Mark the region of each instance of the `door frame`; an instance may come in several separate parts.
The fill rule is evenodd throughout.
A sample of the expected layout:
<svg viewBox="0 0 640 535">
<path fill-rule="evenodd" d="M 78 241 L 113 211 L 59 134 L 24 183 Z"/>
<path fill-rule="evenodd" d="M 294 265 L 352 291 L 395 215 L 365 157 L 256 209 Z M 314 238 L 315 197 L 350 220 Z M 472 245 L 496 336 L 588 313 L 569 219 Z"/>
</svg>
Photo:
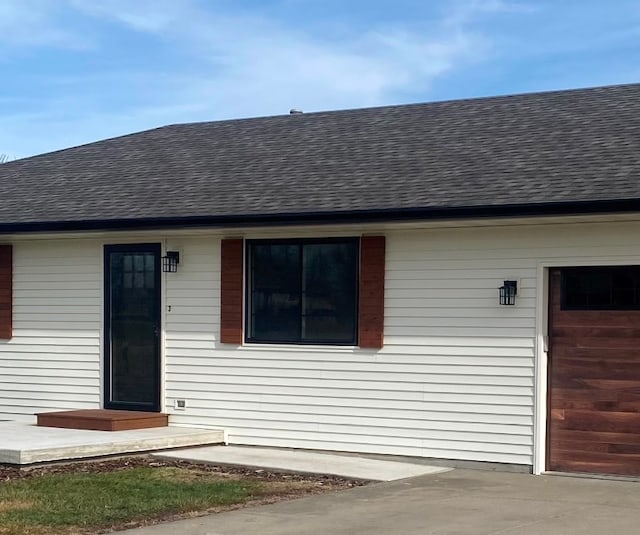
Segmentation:
<svg viewBox="0 0 640 535">
<path fill-rule="evenodd" d="M 162 300 L 163 296 L 162 287 L 161 258 L 162 246 L 160 242 L 146 242 L 141 243 L 107 244 L 103 245 L 103 297 L 102 301 L 103 307 L 103 357 L 104 373 L 102 378 L 103 398 L 103 407 L 107 409 L 154 412 L 161 412 L 162 386 L 161 378 L 162 362 Z M 157 325 L 157 331 L 155 345 L 155 365 L 152 371 L 154 381 L 156 387 L 152 404 L 142 404 L 134 402 L 111 402 L 112 373 L 111 358 L 111 305 L 110 292 L 111 280 L 109 260 L 112 252 L 148 252 L 154 254 L 155 272 L 155 285 L 157 301 L 157 307 L 155 320 Z"/>
</svg>

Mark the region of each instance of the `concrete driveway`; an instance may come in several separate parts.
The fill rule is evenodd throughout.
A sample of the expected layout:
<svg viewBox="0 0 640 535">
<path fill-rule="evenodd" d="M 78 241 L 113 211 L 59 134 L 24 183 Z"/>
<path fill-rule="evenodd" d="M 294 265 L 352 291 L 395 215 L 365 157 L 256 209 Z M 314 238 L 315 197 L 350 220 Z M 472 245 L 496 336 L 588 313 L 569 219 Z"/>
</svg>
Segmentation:
<svg viewBox="0 0 640 535">
<path fill-rule="evenodd" d="M 455 471 L 372 485 L 336 493 L 231 512 L 124 532 L 130 535 L 301 535 L 481 535 L 505 534 L 532 535 L 603 534 L 630 535 L 640 533 L 640 483 L 632 482 L 463 470 Z"/>
</svg>

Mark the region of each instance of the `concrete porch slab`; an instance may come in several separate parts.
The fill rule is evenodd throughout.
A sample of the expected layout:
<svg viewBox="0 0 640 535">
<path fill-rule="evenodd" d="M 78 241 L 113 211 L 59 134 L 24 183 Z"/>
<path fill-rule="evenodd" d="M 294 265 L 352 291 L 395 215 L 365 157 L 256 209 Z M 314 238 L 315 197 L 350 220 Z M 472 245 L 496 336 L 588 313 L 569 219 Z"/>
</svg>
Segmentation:
<svg viewBox="0 0 640 535">
<path fill-rule="evenodd" d="M 125 454 L 224 443 L 224 434 L 222 430 L 201 429 L 182 427 L 166 427 L 121 431 L 96 431 L 42 427 L 16 422 L 0 422 L 0 463 L 23 465 L 42 462 L 85 458 L 119 454 Z"/>
<path fill-rule="evenodd" d="M 217 464 L 239 465 L 260 468 L 295 472 L 328 474 L 359 479 L 379 481 L 389 481 L 422 475 L 446 472 L 452 470 L 450 468 L 381 460 L 355 456 L 282 449 L 255 447 L 228 446 L 224 447 L 206 447 L 158 453 L 153 456 Z"/>
</svg>

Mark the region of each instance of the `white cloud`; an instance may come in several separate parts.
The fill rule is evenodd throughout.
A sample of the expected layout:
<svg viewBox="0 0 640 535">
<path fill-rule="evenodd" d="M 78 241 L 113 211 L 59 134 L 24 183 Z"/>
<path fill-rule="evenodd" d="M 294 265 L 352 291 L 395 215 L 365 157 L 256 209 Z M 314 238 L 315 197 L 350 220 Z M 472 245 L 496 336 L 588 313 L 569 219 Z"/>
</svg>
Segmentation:
<svg viewBox="0 0 640 535">
<path fill-rule="evenodd" d="M 515 13 L 532 13 L 538 11 L 538 6 L 528 1 L 516 0 L 458 0 L 453 3 L 447 19 L 448 23 L 459 24 L 470 23 L 478 16 L 484 14 Z"/>
<path fill-rule="evenodd" d="M 276 31 L 265 35 L 251 38 L 247 36 L 241 40 L 242 44 L 231 51 L 233 59 L 223 69 L 223 74 L 213 75 L 200 89 L 205 89 L 213 99 L 222 100 L 227 108 L 240 108 L 252 103 L 243 114 L 283 113 L 290 107 L 302 107 L 307 110 L 374 105 L 388 103 L 395 91 L 418 86 L 425 93 L 433 80 L 454 67 L 455 63 L 471 54 L 470 41 L 463 35 L 453 35 L 442 40 L 423 38 L 407 32 L 390 32 L 380 31 L 363 35 L 349 44 L 333 45 Z"/>
<path fill-rule="evenodd" d="M 0 5 L 0 43 L 6 48 L 41 46 L 67 48 L 83 48 L 87 45 L 87 41 L 81 34 L 68 31 L 56 19 L 56 9 L 61 6 L 50 0 L 1 0 Z"/>
<path fill-rule="evenodd" d="M 119 29 L 139 34 L 137 38 L 162 40 L 185 59 L 180 67 L 142 64 L 137 72 L 115 70 L 97 75 L 105 78 L 97 92 L 82 91 L 83 82 L 69 83 L 65 98 L 52 98 L 36 110 L 37 119 L 21 114 L 4 121 L 6 140 L 0 134 L 0 144 L 28 137 L 31 149 L 8 145 L 12 152 L 33 153 L 169 123 L 287 113 L 291 107 L 312 111 L 399 103 L 398 95 L 417 94 L 426 99 L 431 85 L 436 79 L 471 62 L 481 60 L 491 45 L 486 38 L 468 28 L 475 14 L 506 8 L 502 0 L 470 1 L 458 4 L 456 10 L 437 20 L 409 21 L 404 25 L 381 24 L 363 31 L 319 34 L 294 23 L 261 17 L 256 12 L 220 11 L 212 1 L 199 3 L 195 0 L 67 0 L 65 9 L 73 9 L 76 17 L 94 19 L 87 22 L 115 25 Z M 29 5 L 3 0 L 14 8 L 0 12 L 0 27 L 18 19 L 32 28 L 40 28 L 50 43 L 71 43 L 82 38 L 79 28 L 60 27 L 53 5 L 60 7 L 59 0 L 26 0 Z M 146 96 L 144 105 L 127 103 L 110 109 L 105 103 L 106 96 L 116 91 L 128 91 L 131 87 Z M 27 124 L 37 125 L 29 135 Z M 64 78 L 52 82 L 64 84 Z"/>
<path fill-rule="evenodd" d="M 293 105 L 316 109 L 371 105 L 387 102 L 394 91 L 419 87 L 425 93 L 433 80 L 464 62 L 476 58 L 484 49 L 484 39 L 465 30 L 466 20 L 426 24 L 423 28 L 381 27 L 337 41 L 312 35 L 274 20 L 268 20 L 249 13 L 224 14 L 201 8 L 197 3 L 142 0 L 137 2 L 118 0 L 96 3 L 86 0 L 72 0 L 72 5 L 86 13 L 171 42 L 200 63 L 201 74 L 183 79 L 183 98 L 205 98 L 215 115 L 229 116 L 229 112 L 241 115 L 281 113 Z"/>
<path fill-rule="evenodd" d="M 175 22 L 196 14 L 197 8 L 190 0 L 103 0 L 99 1 L 91 0 L 68 0 L 69 5 L 89 15 L 114 21 L 125 25 L 137 31 L 152 33 L 168 33 Z"/>
</svg>

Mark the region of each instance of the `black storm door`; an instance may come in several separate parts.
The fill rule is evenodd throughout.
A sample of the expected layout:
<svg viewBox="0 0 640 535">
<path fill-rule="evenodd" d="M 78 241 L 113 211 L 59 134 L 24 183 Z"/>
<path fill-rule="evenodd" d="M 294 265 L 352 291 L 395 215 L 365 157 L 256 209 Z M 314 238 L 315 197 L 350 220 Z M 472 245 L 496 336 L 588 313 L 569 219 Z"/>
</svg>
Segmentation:
<svg viewBox="0 0 640 535">
<path fill-rule="evenodd" d="M 105 408 L 127 410 L 160 411 L 160 311 L 161 293 L 160 244 L 105 245 L 104 263 L 105 291 Z"/>
</svg>

